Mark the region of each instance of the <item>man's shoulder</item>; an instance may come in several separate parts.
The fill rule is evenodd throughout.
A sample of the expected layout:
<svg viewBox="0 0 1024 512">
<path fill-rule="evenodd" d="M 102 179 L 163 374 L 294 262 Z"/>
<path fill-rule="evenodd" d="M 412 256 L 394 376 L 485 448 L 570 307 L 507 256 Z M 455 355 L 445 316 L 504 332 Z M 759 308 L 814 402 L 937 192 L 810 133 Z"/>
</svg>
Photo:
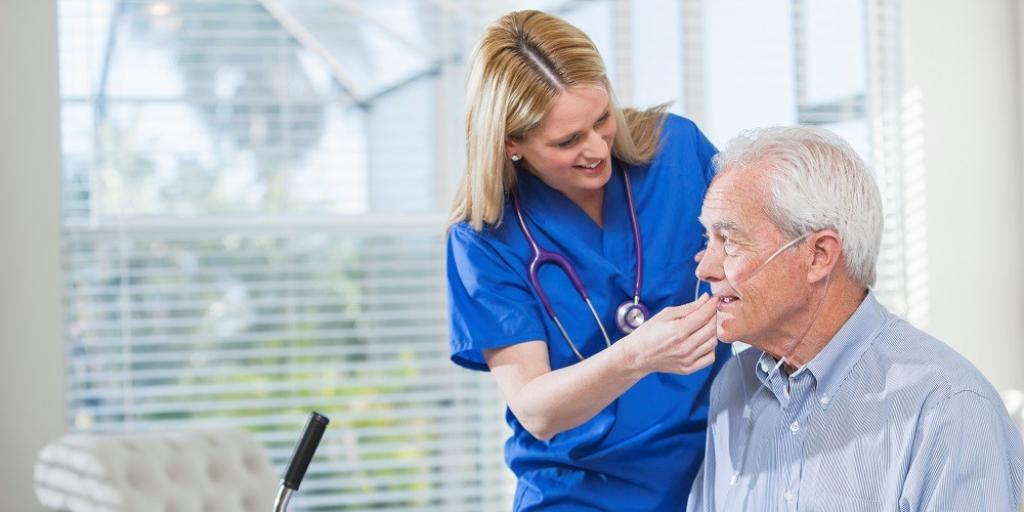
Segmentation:
<svg viewBox="0 0 1024 512">
<path fill-rule="evenodd" d="M 923 395 L 932 399 L 939 399 L 963 392 L 969 392 L 995 400 L 999 400 L 999 394 L 979 370 L 966 358 L 941 340 L 898 317 L 894 318 L 883 328 L 869 350 L 864 355 L 858 365 L 863 365 L 866 374 L 878 374 L 902 389 L 915 388 Z"/>
<path fill-rule="evenodd" d="M 904 393 L 910 392 L 918 395 L 919 400 L 937 400 L 963 392 L 969 392 L 994 400 L 1001 400 L 997 391 L 978 369 L 968 360 L 944 342 L 898 317 L 892 316 L 857 362 L 852 367 L 852 380 L 877 391 L 879 385 Z M 741 351 L 724 364 L 711 389 L 712 405 L 742 397 L 746 386 L 760 386 L 755 370 L 762 353 L 754 347 Z"/>
</svg>

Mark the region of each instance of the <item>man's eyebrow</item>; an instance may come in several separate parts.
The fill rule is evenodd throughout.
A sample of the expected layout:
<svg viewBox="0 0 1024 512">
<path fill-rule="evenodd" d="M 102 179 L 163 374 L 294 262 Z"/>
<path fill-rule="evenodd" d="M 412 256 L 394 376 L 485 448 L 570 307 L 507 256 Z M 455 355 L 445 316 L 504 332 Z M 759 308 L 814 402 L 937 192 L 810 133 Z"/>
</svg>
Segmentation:
<svg viewBox="0 0 1024 512">
<path fill-rule="evenodd" d="M 732 221 L 719 221 L 712 224 L 712 228 L 718 231 L 726 231 L 738 233 L 742 233 L 743 231 L 736 222 Z"/>
<path fill-rule="evenodd" d="M 735 240 L 746 240 L 746 232 L 733 220 L 718 220 L 708 225 L 708 222 L 701 218 L 697 218 L 703 226 L 710 231 L 729 233 Z"/>
<path fill-rule="evenodd" d="M 698 219 L 702 225 L 711 230 L 718 231 L 732 232 L 734 233 L 743 234 L 743 231 L 735 221 L 723 220 L 716 221 L 709 226 L 706 220 L 702 217 L 698 218 Z"/>
</svg>

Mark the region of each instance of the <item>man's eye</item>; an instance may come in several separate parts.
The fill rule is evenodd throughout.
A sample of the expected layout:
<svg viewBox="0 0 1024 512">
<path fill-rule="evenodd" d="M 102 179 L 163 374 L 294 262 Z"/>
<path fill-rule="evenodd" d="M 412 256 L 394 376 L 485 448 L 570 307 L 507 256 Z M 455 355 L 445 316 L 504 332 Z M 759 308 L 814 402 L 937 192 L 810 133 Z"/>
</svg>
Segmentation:
<svg viewBox="0 0 1024 512">
<path fill-rule="evenodd" d="M 728 240 L 724 240 L 723 249 L 726 255 L 731 256 L 735 256 L 737 247 L 734 243 Z"/>
</svg>

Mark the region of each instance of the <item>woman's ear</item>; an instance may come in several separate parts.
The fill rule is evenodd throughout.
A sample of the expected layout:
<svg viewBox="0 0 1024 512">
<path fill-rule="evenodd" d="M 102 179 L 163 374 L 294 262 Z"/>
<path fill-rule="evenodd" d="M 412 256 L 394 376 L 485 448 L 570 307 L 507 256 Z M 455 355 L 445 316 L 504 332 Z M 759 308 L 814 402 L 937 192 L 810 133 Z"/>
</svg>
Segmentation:
<svg viewBox="0 0 1024 512">
<path fill-rule="evenodd" d="M 810 234 L 808 238 L 808 245 L 813 251 L 812 259 L 808 272 L 808 282 L 816 282 L 830 275 L 842 256 L 842 242 L 837 232 L 831 229 L 827 229 Z"/>
<path fill-rule="evenodd" d="M 515 155 L 522 156 L 521 149 L 521 144 L 511 137 L 505 137 L 505 149 L 507 158 L 511 158 Z"/>
</svg>

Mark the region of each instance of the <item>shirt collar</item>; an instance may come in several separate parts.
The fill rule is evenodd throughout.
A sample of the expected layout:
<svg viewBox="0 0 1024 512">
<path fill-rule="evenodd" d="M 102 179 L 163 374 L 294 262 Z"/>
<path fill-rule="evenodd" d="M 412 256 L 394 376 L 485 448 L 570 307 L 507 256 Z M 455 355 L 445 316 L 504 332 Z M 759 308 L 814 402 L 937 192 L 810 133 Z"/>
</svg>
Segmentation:
<svg viewBox="0 0 1024 512">
<path fill-rule="evenodd" d="M 815 376 L 817 389 L 823 405 L 827 404 L 836 393 L 854 366 L 873 342 L 889 319 L 889 313 L 877 300 L 870 290 L 853 314 L 826 345 L 804 368 Z"/>
<path fill-rule="evenodd" d="M 763 350 L 755 366 L 755 373 L 760 382 L 764 386 L 772 393 L 783 408 L 787 407 L 789 402 L 789 396 L 785 391 L 787 377 L 779 363 L 779 361 Z"/>
<path fill-rule="evenodd" d="M 823 406 L 827 405 L 851 370 L 874 340 L 888 319 L 889 314 L 870 291 L 853 314 L 819 353 L 808 363 L 789 376 L 778 366 L 778 360 L 766 352 L 762 352 L 754 368 L 756 376 L 784 407 L 789 403 L 789 397 L 785 392 L 786 380 L 792 378 L 798 378 L 805 373 L 809 373 L 814 380 L 820 402 Z"/>
</svg>

